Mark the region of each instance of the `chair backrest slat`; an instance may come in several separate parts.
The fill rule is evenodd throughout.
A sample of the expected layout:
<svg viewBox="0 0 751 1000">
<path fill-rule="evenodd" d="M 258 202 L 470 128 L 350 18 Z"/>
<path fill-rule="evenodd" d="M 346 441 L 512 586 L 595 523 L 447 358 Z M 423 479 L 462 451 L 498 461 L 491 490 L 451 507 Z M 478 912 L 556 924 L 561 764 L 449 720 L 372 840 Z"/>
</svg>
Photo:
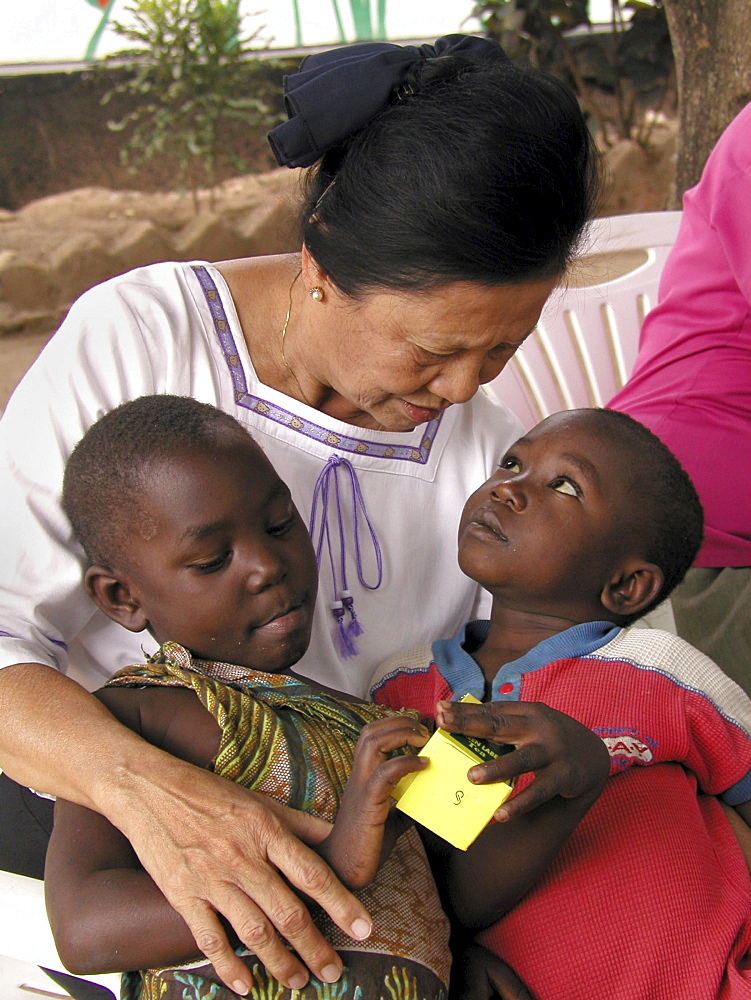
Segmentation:
<svg viewBox="0 0 751 1000">
<path fill-rule="evenodd" d="M 611 305 L 606 302 L 601 305 L 602 320 L 606 332 L 611 353 L 614 374 L 619 388 L 623 387 L 628 376 L 616 315 Z"/>
<path fill-rule="evenodd" d="M 590 406 L 602 407 L 602 396 L 598 384 L 592 359 L 577 314 L 572 310 L 565 310 L 564 315 L 564 320 L 571 336 L 582 371 L 585 379 L 588 392 Z M 565 408 L 573 408 L 573 402 Z"/>
<path fill-rule="evenodd" d="M 661 271 L 676 237 L 681 219 L 681 212 L 655 212 L 593 220 L 584 242 L 586 255 L 568 283 L 555 291 L 546 305 L 536 329 L 500 375 L 487 388 L 511 408 L 527 428 L 554 411 L 582 406 L 603 406 L 627 381 L 636 358 L 642 322 L 656 300 Z"/>
</svg>

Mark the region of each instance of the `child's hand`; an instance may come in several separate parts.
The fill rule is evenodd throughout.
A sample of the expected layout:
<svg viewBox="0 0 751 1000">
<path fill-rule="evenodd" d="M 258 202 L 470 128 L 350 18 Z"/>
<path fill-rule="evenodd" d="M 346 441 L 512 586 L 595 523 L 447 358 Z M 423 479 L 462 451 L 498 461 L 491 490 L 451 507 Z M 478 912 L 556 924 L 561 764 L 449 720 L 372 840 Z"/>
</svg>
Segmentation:
<svg viewBox="0 0 751 1000">
<path fill-rule="evenodd" d="M 594 801 L 602 790 L 609 774 L 610 760 L 604 742 L 590 730 L 572 718 L 541 703 L 519 702 L 492 702 L 479 705 L 440 701 L 437 706 L 436 722 L 446 730 L 484 738 L 497 743 L 514 745 L 516 750 L 493 761 L 473 766 L 468 773 L 471 780 L 479 784 L 508 780 L 524 773 L 535 772 L 535 778 L 528 786 L 498 809 L 494 817 L 501 822 L 530 811 L 557 796 L 567 799 L 588 798 Z"/>
<path fill-rule="evenodd" d="M 470 944 L 464 948 L 454 952 L 449 996 L 449 1000 L 533 1000 L 532 995 L 510 967 L 492 952 L 476 944 Z"/>
<path fill-rule="evenodd" d="M 367 885 L 375 875 L 381 859 L 385 825 L 390 813 L 392 789 L 405 774 L 424 769 L 428 761 L 413 755 L 389 758 L 389 754 L 406 746 L 421 748 L 429 738 L 429 731 L 412 717 L 399 715 L 386 718 L 366 725 L 362 731 L 355 749 L 353 768 L 331 833 L 319 846 L 318 850 L 348 887 L 357 888 Z"/>
</svg>

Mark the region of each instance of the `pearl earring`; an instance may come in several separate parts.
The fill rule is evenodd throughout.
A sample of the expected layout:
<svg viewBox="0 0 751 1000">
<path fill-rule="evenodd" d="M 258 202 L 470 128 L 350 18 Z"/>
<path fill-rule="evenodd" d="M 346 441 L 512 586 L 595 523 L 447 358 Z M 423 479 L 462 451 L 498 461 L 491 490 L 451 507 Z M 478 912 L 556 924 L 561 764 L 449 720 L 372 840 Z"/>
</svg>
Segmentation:
<svg viewBox="0 0 751 1000">
<path fill-rule="evenodd" d="M 323 289 L 319 286 L 315 286 L 310 289 L 310 295 L 313 300 L 317 302 L 322 301 L 324 297 L 324 293 Z"/>
</svg>

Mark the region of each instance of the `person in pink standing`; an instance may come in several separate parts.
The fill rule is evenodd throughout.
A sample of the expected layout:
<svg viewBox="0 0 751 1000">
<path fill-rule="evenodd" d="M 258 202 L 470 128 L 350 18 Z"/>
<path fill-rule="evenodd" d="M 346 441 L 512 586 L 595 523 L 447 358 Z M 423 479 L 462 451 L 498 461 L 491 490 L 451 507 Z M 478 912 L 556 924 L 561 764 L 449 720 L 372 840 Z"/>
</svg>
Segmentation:
<svg viewBox="0 0 751 1000">
<path fill-rule="evenodd" d="M 644 423 L 672 449 L 695 483 L 705 511 L 705 540 L 692 570 L 673 595 L 672 602 L 679 634 L 708 655 L 749 693 L 751 687 L 751 355 L 751 103 L 744 108 L 724 132 L 710 156 L 698 185 L 685 193 L 680 234 L 663 270 L 658 304 L 644 322 L 636 365 L 627 385 L 607 404 Z"/>
</svg>

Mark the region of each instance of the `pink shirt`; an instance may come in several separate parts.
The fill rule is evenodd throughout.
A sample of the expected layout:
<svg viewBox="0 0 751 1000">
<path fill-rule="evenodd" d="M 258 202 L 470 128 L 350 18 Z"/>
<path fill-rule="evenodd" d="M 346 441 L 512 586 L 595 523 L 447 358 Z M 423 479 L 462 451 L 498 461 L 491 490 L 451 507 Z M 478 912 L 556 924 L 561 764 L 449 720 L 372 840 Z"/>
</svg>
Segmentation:
<svg viewBox="0 0 751 1000">
<path fill-rule="evenodd" d="M 695 564 L 699 566 L 751 566 L 751 103 L 740 113 L 723 134 L 708 161 L 699 184 L 685 194 L 682 226 L 662 275 L 659 304 L 644 321 L 636 366 L 628 383 L 607 405 L 629 414 L 650 428 L 670 447 L 692 477 L 704 506 L 706 520 L 705 541 Z"/>
</svg>

